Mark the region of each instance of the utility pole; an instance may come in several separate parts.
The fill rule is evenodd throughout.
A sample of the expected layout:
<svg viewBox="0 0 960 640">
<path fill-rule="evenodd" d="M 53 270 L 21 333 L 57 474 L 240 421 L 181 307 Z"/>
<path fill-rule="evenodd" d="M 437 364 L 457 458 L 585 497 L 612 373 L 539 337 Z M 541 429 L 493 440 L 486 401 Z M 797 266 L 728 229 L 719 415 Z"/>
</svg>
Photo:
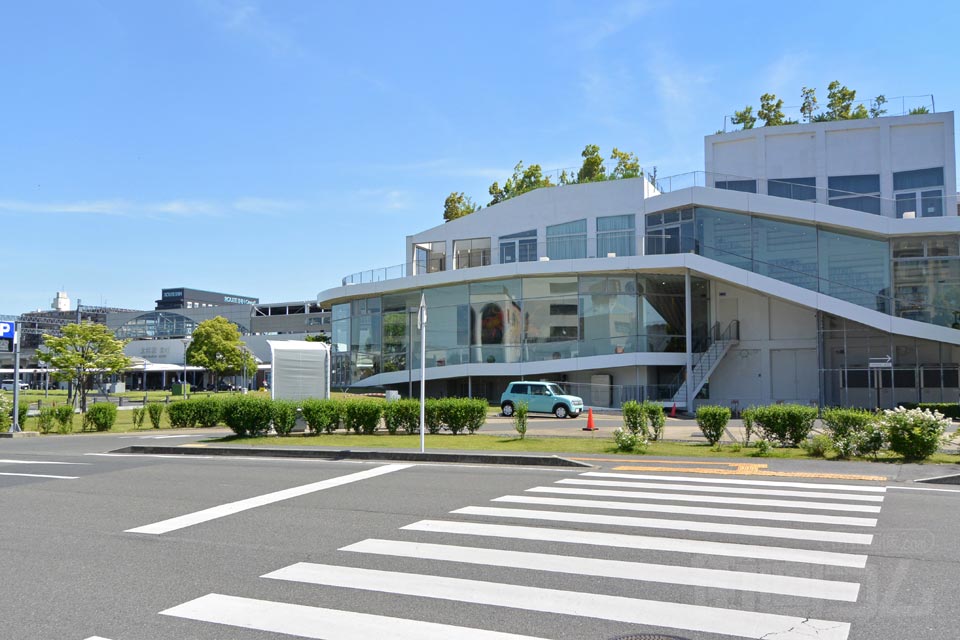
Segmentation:
<svg viewBox="0 0 960 640">
<path fill-rule="evenodd" d="M 15 324 L 14 329 L 13 345 L 14 363 L 14 377 L 13 400 L 12 424 L 9 430 L 10 433 L 16 433 L 21 431 L 19 420 L 20 371 L 20 332 Z"/>
</svg>

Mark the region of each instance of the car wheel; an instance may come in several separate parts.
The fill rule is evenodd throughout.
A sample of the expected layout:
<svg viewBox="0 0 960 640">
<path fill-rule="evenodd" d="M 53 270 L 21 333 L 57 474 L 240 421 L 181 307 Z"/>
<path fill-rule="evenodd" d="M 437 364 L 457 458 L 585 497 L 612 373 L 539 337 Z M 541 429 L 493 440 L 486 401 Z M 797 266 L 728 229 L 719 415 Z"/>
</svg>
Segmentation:
<svg viewBox="0 0 960 640">
<path fill-rule="evenodd" d="M 560 404 L 554 407 L 554 415 L 558 418 L 562 419 L 567 417 L 568 413 L 567 409 L 565 405 Z"/>
<path fill-rule="evenodd" d="M 509 417 L 513 415 L 514 411 L 514 405 L 510 402 L 506 402 L 501 405 L 502 415 Z"/>
<path fill-rule="evenodd" d="M 580 414 L 580 412 L 576 412 L 578 413 L 573 413 L 569 414 L 569 417 L 572 418 L 577 418 Z"/>
</svg>

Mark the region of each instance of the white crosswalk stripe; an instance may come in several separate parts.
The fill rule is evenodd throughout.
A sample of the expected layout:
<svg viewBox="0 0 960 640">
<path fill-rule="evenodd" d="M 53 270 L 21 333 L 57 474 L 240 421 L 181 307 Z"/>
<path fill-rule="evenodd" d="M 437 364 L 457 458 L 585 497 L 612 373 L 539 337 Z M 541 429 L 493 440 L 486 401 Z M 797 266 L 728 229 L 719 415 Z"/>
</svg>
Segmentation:
<svg viewBox="0 0 960 640">
<path fill-rule="evenodd" d="M 841 567 L 865 568 L 867 555 L 814 550 L 710 541 L 601 532 L 453 521 L 423 520 L 403 527 L 406 530 L 527 540 L 644 550 L 738 558 L 768 560 Z"/>
<path fill-rule="evenodd" d="M 723 518 L 766 520 L 785 522 L 812 523 L 850 526 L 875 527 L 878 520 L 870 518 L 819 515 L 815 514 L 753 510 L 711 508 L 658 504 L 576 499 L 524 496 L 511 496 L 497 497 L 494 502 L 558 506 L 582 507 L 589 509 L 597 509 L 654 512 L 684 515 L 699 515 Z"/>
<path fill-rule="evenodd" d="M 756 499 L 736 497 L 716 496 L 706 496 L 686 494 L 660 494 L 647 491 L 626 491 L 610 489 L 584 489 L 542 486 L 527 489 L 527 492 L 549 493 L 563 495 L 634 498 L 659 501 L 698 502 L 718 504 L 729 504 L 749 506 L 764 506 L 814 510 L 839 511 L 865 513 L 879 513 L 882 507 L 871 505 L 839 504 L 824 502 L 817 502 L 771 499 Z"/>
<path fill-rule="evenodd" d="M 681 484 L 657 483 L 617 480 L 596 480 L 576 478 L 558 480 L 557 484 L 566 484 L 644 489 L 654 489 L 662 491 L 698 491 L 710 493 L 716 493 L 757 496 L 780 496 L 794 498 L 809 498 L 882 503 L 885 496 L 809 491 L 762 489 L 722 486 L 690 486 Z M 624 477 L 624 474 L 617 474 L 617 477 Z"/>
<path fill-rule="evenodd" d="M 808 640 L 812 636 L 825 640 L 846 640 L 850 624 L 782 615 L 595 594 L 439 576 L 307 563 L 298 563 L 262 576 L 268 578 L 339 587 L 505 607 L 516 607 L 553 614 L 571 615 L 645 625 L 661 626 L 693 631 L 702 631 L 758 639 L 775 636 L 778 640 Z"/>
<path fill-rule="evenodd" d="M 552 554 L 544 554 L 435 544 L 369 539 L 340 549 L 354 552 L 515 568 L 695 586 L 710 587 L 855 602 L 859 591 L 859 583 L 793 577 L 745 572 L 587 558 Z"/>
<path fill-rule="evenodd" d="M 402 571 L 339 565 L 333 556 L 329 564 L 295 563 L 261 577 L 323 587 L 524 610 L 541 614 L 584 617 L 639 626 L 629 631 L 650 627 L 749 638 L 848 640 L 850 623 L 767 611 L 701 605 L 702 590 L 693 601 L 668 587 L 763 594 L 805 602 L 857 603 L 867 554 L 848 552 L 872 545 L 873 535 L 860 531 L 877 525 L 876 517 L 881 511 L 885 486 L 595 472 L 524 490 L 524 494 L 493 497 L 492 504 L 560 507 L 564 510 L 474 505 L 452 510 L 449 518 L 417 521 L 400 528 L 398 539 L 369 538 L 338 549 L 381 566 L 389 558 L 403 559 Z M 467 640 L 536 639 L 509 633 L 510 629 L 459 627 L 418 619 L 417 608 L 409 608 L 409 617 L 398 618 L 212 593 L 160 612 L 169 616 L 306 638 L 354 640 L 376 636 L 381 640 L 460 638 Z M 597 593 L 597 579 L 664 585 L 667 590 L 642 589 L 647 599 Z M 438 563 L 469 576 L 471 566 L 511 573 L 509 583 L 432 574 Z M 564 589 L 521 584 L 539 573 L 565 575 Z M 751 561 L 748 567 L 706 565 L 710 557 Z M 682 520 L 600 512 L 629 511 L 684 516 Z M 730 523 L 730 519 L 778 521 L 790 526 Z M 670 531 L 668 535 L 645 535 L 648 529 Z M 626 532 L 611 532 L 603 527 L 620 527 Z M 517 520 L 537 521 L 536 527 Z"/>
</svg>

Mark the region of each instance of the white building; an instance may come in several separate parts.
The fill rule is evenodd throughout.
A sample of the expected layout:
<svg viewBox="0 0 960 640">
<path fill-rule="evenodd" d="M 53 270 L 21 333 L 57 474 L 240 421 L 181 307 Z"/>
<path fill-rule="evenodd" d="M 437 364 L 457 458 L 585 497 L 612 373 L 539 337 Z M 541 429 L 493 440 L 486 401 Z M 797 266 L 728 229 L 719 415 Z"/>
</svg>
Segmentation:
<svg viewBox="0 0 960 640">
<path fill-rule="evenodd" d="M 958 401 L 960 346 L 960 229 L 957 206 L 953 113 L 942 113 L 761 128 L 706 137 L 706 171 L 650 182 L 646 177 L 540 189 L 406 238 L 407 265 L 357 274 L 317 296 L 321 307 L 333 309 L 334 385 L 379 386 L 411 391 L 421 363 L 415 309 L 423 292 L 429 309 L 426 351 L 428 390 L 432 395 L 482 395 L 497 399 L 508 380 L 526 378 L 563 381 L 593 405 L 616 405 L 628 399 L 654 399 L 683 408 L 705 401 L 735 406 L 783 401 L 825 405 L 890 406 L 899 402 Z"/>
</svg>

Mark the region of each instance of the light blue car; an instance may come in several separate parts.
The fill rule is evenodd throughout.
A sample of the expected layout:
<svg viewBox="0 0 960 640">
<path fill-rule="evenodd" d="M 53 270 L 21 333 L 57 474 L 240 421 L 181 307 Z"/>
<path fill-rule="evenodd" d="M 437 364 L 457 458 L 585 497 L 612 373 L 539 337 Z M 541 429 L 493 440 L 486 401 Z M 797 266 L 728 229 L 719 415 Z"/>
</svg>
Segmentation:
<svg viewBox="0 0 960 640">
<path fill-rule="evenodd" d="M 519 381 L 509 383 L 507 388 L 501 397 L 501 404 L 502 414 L 507 417 L 512 416 L 517 405 L 522 402 L 526 403 L 530 412 L 551 413 L 558 418 L 577 417 L 583 410 L 583 400 L 579 397 L 565 394 L 563 390 L 556 384 L 547 382 L 540 382 Z"/>
</svg>

